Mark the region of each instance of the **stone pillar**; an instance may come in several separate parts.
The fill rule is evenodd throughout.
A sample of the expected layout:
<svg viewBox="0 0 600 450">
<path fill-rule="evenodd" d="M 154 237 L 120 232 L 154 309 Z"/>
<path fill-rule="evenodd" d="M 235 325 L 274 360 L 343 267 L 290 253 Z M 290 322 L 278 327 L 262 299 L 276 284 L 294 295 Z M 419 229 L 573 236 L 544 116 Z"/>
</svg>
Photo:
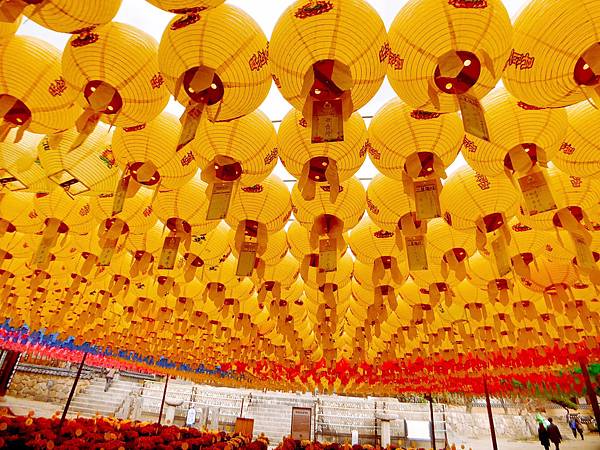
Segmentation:
<svg viewBox="0 0 600 450">
<path fill-rule="evenodd" d="M 391 431 L 390 420 L 380 419 L 381 429 L 380 427 L 381 439 L 381 446 L 382 448 L 386 448 L 390 445 L 391 441 Z"/>
<path fill-rule="evenodd" d="M 172 405 L 167 405 L 166 409 L 165 420 L 164 424 L 167 426 L 173 425 L 175 416 L 176 407 Z"/>
</svg>

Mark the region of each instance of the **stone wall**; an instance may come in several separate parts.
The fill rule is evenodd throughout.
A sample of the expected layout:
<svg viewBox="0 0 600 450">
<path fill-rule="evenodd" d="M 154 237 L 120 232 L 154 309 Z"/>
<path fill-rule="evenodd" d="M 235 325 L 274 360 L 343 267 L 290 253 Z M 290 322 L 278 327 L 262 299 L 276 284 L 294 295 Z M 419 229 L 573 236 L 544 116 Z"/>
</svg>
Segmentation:
<svg viewBox="0 0 600 450">
<path fill-rule="evenodd" d="M 63 405 L 66 401 L 74 381 L 74 377 L 66 377 L 17 371 L 14 376 L 7 395 L 17 397 L 58 404 Z M 80 379 L 76 390 L 76 394 L 83 390 L 90 384 L 91 380 L 87 379 Z"/>
<path fill-rule="evenodd" d="M 489 424 L 487 412 L 477 412 L 467 413 L 463 411 L 450 409 L 446 414 L 446 424 L 449 436 L 455 436 L 463 438 L 470 438 L 474 439 L 479 438 L 483 435 L 489 434 Z M 527 439 L 537 435 L 537 425 L 534 414 L 524 413 L 519 415 L 513 414 L 503 414 L 496 409 L 494 412 L 494 423 L 497 436 L 506 439 Z"/>
</svg>

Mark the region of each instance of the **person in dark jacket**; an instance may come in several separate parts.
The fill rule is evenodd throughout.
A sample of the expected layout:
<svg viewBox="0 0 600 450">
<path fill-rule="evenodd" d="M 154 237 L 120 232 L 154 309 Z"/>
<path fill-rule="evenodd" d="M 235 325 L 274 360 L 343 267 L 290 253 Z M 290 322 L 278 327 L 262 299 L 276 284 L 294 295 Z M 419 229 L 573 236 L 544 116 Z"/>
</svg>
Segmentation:
<svg viewBox="0 0 600 450">
<path fill-rule="evenodd" d="M 584 440 L 583 431 L 584 431 L 582 422 L 578 419 L 576 421 L 576 429 L 577 431 L 580 435 L 582 440 Z"/>
<path fill-rule="evenodd" d="M 575 418 L 576 417 L 570 417 L 570 418 L 568 421 L 569 426 L 573 434 L 574 438 L 577 438 L 577 422 Z"/>
<path fill-rule="evenodd" d="M 550 423 L 550 424 L 547 429 L 548 435 L 550 440 L 555 446 L 555 450 L 559 450 L 559 446 L 561 441 L 562 441 L 562 436 L 558 427 L 553 423 L 553 419 L 551 418 L 547 418 Z"/>
<path fill-rule="evenodd" d="M 544 447 L 545 450 L 549 450 L 550 446 L 550 441 L 548 432 L 543 423 L 539 423 L 538 434 L 541 445 Z"/>
</svg>

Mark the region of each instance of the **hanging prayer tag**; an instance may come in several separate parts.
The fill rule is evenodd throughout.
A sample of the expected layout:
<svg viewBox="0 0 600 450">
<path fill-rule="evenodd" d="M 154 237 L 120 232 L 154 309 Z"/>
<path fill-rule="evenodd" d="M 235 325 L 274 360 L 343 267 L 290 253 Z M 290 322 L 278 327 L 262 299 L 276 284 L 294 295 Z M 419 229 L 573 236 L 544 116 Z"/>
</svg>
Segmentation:
<svg viewBox="0 0 600 450">
<path fill-rule="evenodd" d="M 319 101 L 317 100 L 313 101 L 312 128 L 312 143 L 331 142 L 339 142 L 344 140 L 344 132 L 342 99 L 334 99 L 336 100 Z"/>
<path fill-rule="evenodd" d="M 319 242 L 319 269 L 325 272 L 333 272 L 337 270 L 337 243 L 336 239 L 321 239 Z"/>
<path fill-rule="evenodd" d="M 490 141 L 489 133 L 482 106 L 476 98 L 468 94 L 463 94 L 458 96 L 464 128 L 466 132 L 487 141 Z"/>
<path fill-rule="evenodd" d="M 7 170 L 3 168 L 0 168 L 0 189 L 5 188 L 12 191 L 22 190 L 28 187 L 20 181 Z"/>
<path fill-rule="evenodd" d="M 174 268 L 178 252 L 178 250 L 181 239 L 179 236 L 167 236 L 165 239 L 160 257 L 158 269 L 162 269 L 171 270 Z"/>
<path fill-rule="evenodd" d="M 506 241 L 503 236 L 500 236 L 492 241 L 492 250 L 496 264 L 497 270 L 501 278 L 511 271 L 511 266 L 510 259 L 508 255 Z"/>
<path fill-rule="evenodd" d="M 190 102 L 180 120 L 182 124 L 182 130 L 176 151 L 179 151 L 195 138 L 196 134 L 202 115 L 204 107 L 204 104 L 194 103 Z"/>
<path fill-rule="evenodd" d="M 233 183 L 215 183 L 211 185 L 212 191 L 210 194 L 209 207 L 208 205 L 206 220 L 218 220 L 223 219 L 226 217 L 230 203 L 233 187 Z"/>
<path fill-rule="evenodd" d="M 110 265 L 113 256 L 116 250 L 117 244 L 117 240 L 110 240 L 103 243 L 103 247 L 102 251 L 99 256 L 97 265 L 101 267 L 105 267 Z"/>
<path fill-rule="evenodd" d="M 428 263 L 425 242 L 425 236 L 407 236 L 405 239 L 405 244 L 407 253 L 407 257 L 409 266 L 409 270 L 428 270 Z"/>
<path fill-rule="evenodd" d="M 439 200 L 438 181 L 436 178 L 431 180 L 417 181 L 413 182 L 414 188 L 414 195 L 416 211 L 416 220 L 424 220 L 436 218 L 441 216 L 441 209 Z"/>
<path fill-rule="evenodd" d="M 112 213 L 113 217 L 123 211 L 125 199 L 127 194 L 130 178 L 129 176 L 124 176 L 119 182 L 114 196 Z"/>
<path fill-rule="evenodd" d="M 32 260 L 33 265 L 43 265 L 48 260 L 52 244 L 51 240 L 42 239 Z"/>
<path fill-rule="evenodd" d="M 522 177 L 518 180 L 529 215 L 532 216 L 544 212 L 557 209 L 557 207 L 549 187 L 543 174 L 541 171 L 534 171 Z"/>
<path fill-rule="evenodd" d="M 597 268 L 595 263 L 593 254 L 590 247 L 586 242 L 584 237 L 574 233 L 569 233 L 575 247 L 577 259 L 577 264 L 581 269 L 588 270 L 593 270 Z"/>
<path fill-rule="evenodd" d="M 256 260 L 256 254 L 258 246 L 257 242 L 243 242 L 241 248 L 240 253 L 238 259 L 238 263 L 236 271 L 236 275 L 240 277 L 247 277 L 252 275 L 255 266 Z"/>
</svg>

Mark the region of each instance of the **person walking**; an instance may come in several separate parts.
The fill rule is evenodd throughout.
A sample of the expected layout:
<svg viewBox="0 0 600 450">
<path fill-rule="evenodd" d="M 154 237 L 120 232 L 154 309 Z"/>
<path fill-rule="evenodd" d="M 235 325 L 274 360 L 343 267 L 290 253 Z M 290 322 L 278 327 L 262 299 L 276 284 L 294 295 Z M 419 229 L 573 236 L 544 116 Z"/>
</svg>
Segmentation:
<svg viewBox="0 0 600 450">
<path fill-rule="evenodd" d="M 106 373 L 105 378 L 106 376 L 106 382 L 105 386 L 104 391 L 107 392 L 111 385 L 114 379 L 116 374 L 116 370 L 114 368 L 110 368 Z"/>
<path fill-rule="evenodd" d="M 568 420 L 568 424 L 572 432 L 575 439 L 577 438 L 577 422 L 574 417 L 571 416 Z"/>
<path fill-rule="evenodd" d="M 555 446 L 555 450 L 560 450 L 560 443 L 562 440 L 562 436 L 558 427 L 553 423 L 553 419 L 551 418 L 547 418 L 550 423 L 550 424 L 547 429 L 548 435 L 550 440 Z"/>
<path fill-rule="evenodd" d="M 580 435 L 582 440 L 584 440 L 583 431 L 583 425 L 579 419 L 577 419 L 576 422 L 576 430 L 579 435 Z M 575 437 L 576 438 L 577 438 L 576 434 Z"/>
<path fill-rule="evenodd" d="M 541 444 L 544 448 L 545 450 L 549 450 L 550 448 L 550 441 L 548 432 L 546 428 L 542 422 L 540 422 L 539 425 L 538 432 L 538 436 Z"/>
</svg>

